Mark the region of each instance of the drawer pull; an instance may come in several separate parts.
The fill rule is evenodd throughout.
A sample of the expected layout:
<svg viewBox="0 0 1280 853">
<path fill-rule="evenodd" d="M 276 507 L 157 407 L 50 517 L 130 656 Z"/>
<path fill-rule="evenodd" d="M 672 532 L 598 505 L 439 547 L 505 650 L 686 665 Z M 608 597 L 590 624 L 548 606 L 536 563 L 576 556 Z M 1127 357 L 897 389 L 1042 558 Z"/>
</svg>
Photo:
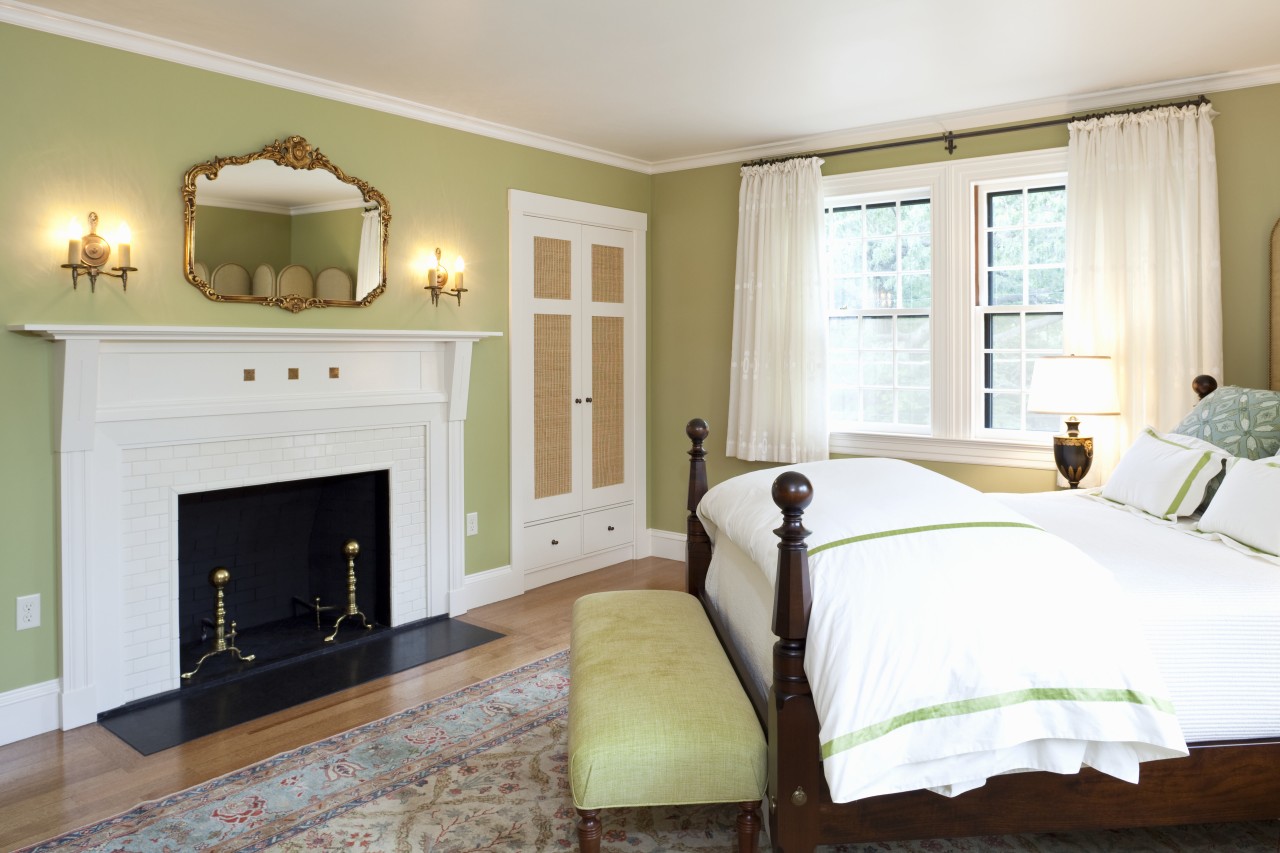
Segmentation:
<svg viewBox="0 0 1280 853">
<path fill-rule="evenodd" d="M 586 397 L 585 400 L 586 403 L 591 403 L 592 401 L 592 397 Z"/>
<path fill-rule="evenodd" d="M 551 539 L 551 544 L 554 546 L 559 544 L 559 541 L 555 539 Z"/>
<path fill-rule="evenodd" d="M 611 532 L 615 530 L 615 527 L 611 525 L 607 526 L 607 530 Z"/>
<path fill-rule="evenodd" d="M 580 404 L 582 403 L 582 399 L 580 398 L 575 398 L 574 400 L 575 404 Z"/>
</svg>

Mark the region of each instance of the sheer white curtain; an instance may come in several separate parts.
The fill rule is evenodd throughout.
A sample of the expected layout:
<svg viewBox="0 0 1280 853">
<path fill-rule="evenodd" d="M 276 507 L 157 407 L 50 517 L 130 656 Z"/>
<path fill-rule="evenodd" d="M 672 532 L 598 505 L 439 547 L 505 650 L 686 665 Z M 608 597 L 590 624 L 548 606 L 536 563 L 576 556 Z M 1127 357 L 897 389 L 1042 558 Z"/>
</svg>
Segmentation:
<svg viewBox="0 0 1280 853">
<path fill-rule="evenodd" d="M 364 211 L 363 216 L 356 279 L 355 296 L 358 301 L 377 287 L 380 282 L 381 236 L 381 214 L 379 208 Z"/>
<path fill-rule="evenodd" d="M 826 327 L 820 277 L 823 224 L 822 159 L 800 158 L 779 163 L 743 167 L 740 194 L 727 454 L 743 459 L 789 463 L 828 458 L 828 437 L 826 417 Z"/>
<path fill-rule="evenodd" d="M 1085 355 L 1110 355 L 1115 363 L 1121 414 L 1115 421 L 1115 434 L 1097 443 L 1093 468 L 1104 478 L 1144 425 L 1171 430 L 1196 402 L 1189 382 L 1203 372 L 1222 380 L 1222 318 L 1217 176 L 1212 120 L 1216 113 L 1206 105 L 1156 108 L 1136 114 L 1120 114 L 1074 122 L 1069 127 L 1068 169 L 1067 268 L 1070 306 L 1064 327 L 1065 351 Z"/>
</svg>

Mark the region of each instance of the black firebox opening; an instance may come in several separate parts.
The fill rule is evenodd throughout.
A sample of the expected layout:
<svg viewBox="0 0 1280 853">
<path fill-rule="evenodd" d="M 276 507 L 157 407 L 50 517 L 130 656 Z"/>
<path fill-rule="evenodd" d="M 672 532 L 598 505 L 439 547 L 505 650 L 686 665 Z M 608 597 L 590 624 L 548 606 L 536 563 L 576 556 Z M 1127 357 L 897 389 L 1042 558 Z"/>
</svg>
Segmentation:
<svg viewBox="0 0 1280 853">
<path fill-rule="evenodd" d="M 243 663 L 227 652 L 208 659 L 194 678 L 184 680 L 184 684 L 208 683 L 210 679 L 233 676 L 284 658 L 320 652 L 370 634 L 390 624 L 389 511 L 388 471 L 383 470 L 186 494 L 179 497 L 179 635 L 182 672 L 190 672 L 202 655 L 213 649 L 215 590 L 208 579 L 213 568 L 226 567 L 231 577 L 224 589 L 227 629 L 236 622 L 236 646 L 256 660 Z M 378 627 L 366 632 L 358 616 L 345 619 L 334 643 L 323 642 L 348 607 L 347 560 L 343 548 L 350 539 L 359 543 L 359 554 L 355 557 L 356 607 Z M 318 598 L 322 609 L 317 629 L 314 605 Z"/>
</svg>

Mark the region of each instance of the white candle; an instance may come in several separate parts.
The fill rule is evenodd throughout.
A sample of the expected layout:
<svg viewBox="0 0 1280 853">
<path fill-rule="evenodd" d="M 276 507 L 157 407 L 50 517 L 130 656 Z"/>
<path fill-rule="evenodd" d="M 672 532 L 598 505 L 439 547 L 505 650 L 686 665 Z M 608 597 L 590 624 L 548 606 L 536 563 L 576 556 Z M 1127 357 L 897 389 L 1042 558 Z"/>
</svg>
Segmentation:
<svg viewBox="0 0 1280 853">
<path fill-rule="evenodd" d="M 116 238 L 118 255 L 117 268 L 130 267 L 130 252 L 131 232 L 127 223 L 121 222 L 117 232 Z"/>
<path fill-rule="evenodd" d="M 69 239 L 68 256 L 68 264 L 77 264 L 81 261 L 80 254 L 81 250 L 80 239 Z"/>
</svg>

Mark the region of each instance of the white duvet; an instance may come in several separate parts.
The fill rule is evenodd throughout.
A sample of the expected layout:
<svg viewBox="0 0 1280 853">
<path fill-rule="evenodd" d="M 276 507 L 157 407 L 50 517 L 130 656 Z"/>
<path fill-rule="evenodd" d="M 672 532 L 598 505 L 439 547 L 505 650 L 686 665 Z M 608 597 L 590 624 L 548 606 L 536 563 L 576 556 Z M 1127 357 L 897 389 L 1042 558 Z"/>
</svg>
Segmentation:
<svg viewBox="0 0 1280 853">
<path fill-rule="evenodd" d="M 1135 783 L 1140 761 L 1186 755 L 1185 742 L 1168 695 L 1121 593 L 1108 572 L 1080 551 L 992 498 L 917 466 L 895 460 L 861 459 L 791 465 L 813 482 L 815 499 L 806 512 L 813 600 L 805 666 L 817 707 L 825 774 L 835 802 L 923 788 L 952 796 L 981 785 L 992 775 L 1031 769 L 1073 774 L 1085 765 Z M 728 535 L 774 584 L 780 514 L 770 497 L 770 485 L 783 468 L 740 476 L 710 489 L 697 509 L 713 541 Z"/>
</svg>

